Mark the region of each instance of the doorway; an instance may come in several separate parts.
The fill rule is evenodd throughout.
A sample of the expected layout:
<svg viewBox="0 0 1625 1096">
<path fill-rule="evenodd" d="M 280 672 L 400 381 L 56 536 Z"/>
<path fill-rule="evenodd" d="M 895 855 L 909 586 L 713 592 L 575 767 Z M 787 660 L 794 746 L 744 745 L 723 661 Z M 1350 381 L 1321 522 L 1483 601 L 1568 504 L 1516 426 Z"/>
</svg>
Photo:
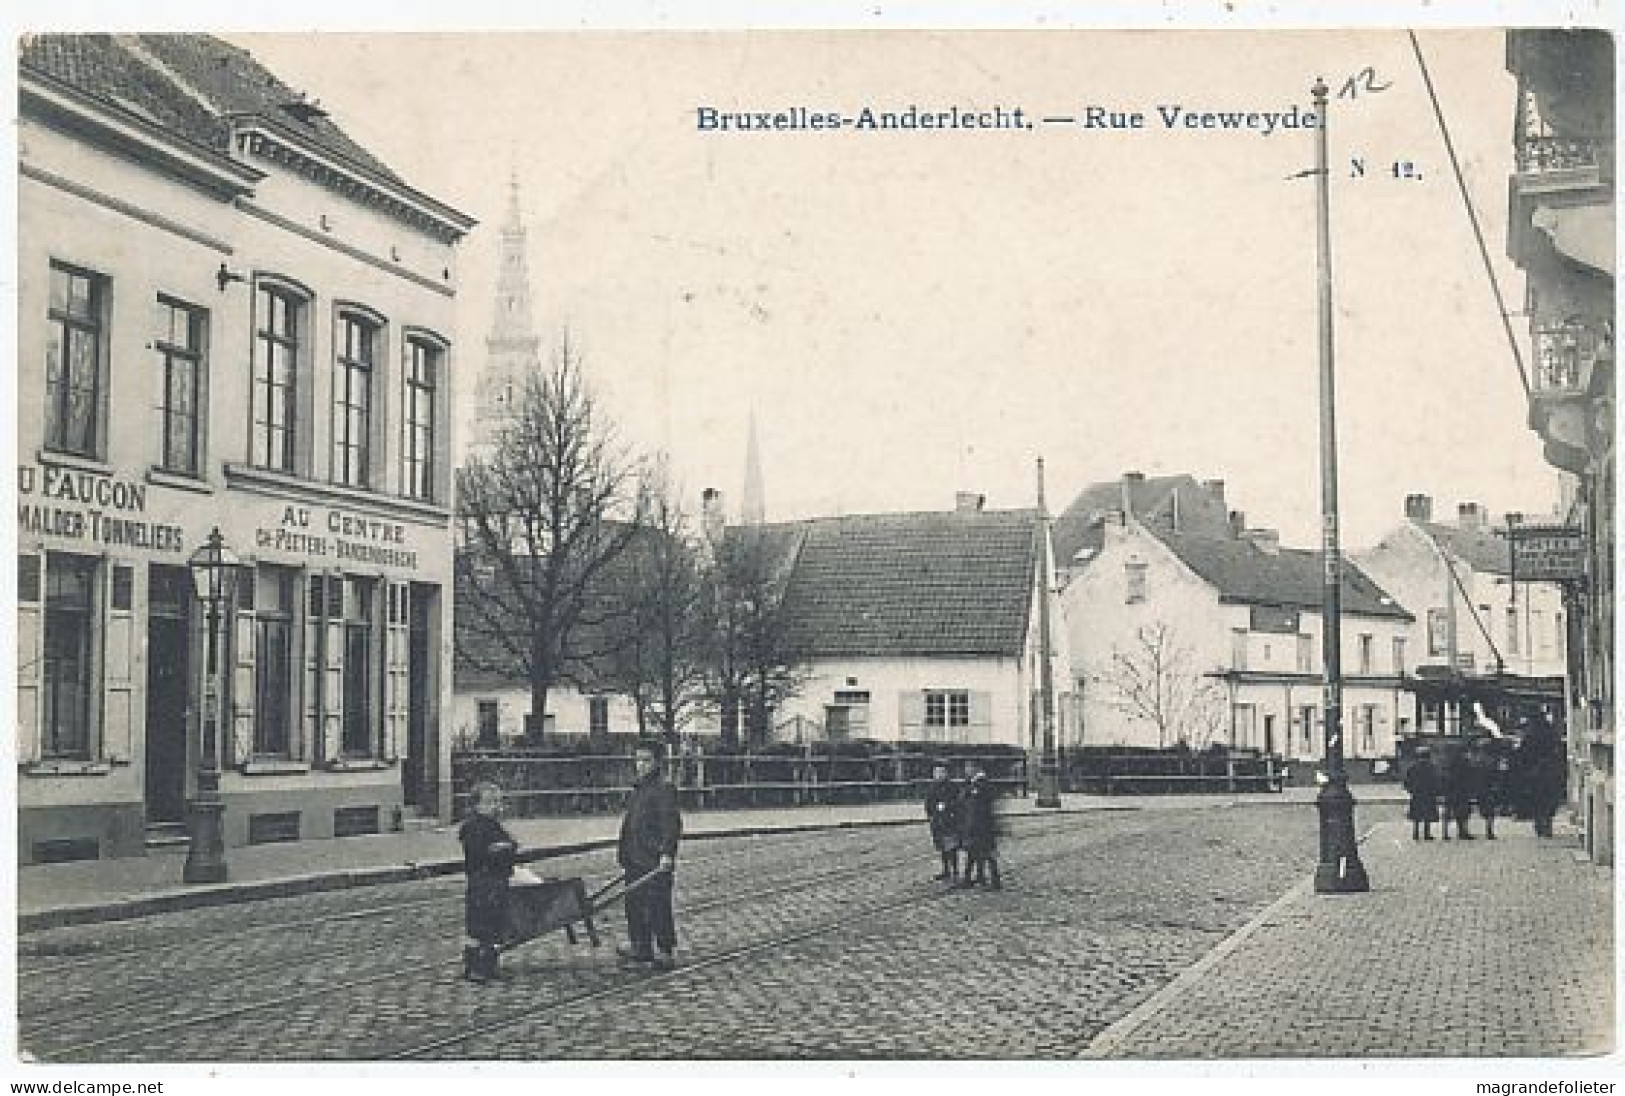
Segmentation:
<svg viewBox="0 0 1625 1096">
<path fill-rule="evenodd" d="M 190 684 L 188 603 L 190 578 L 186 568 L 152 565 L 149 570 L 147 657 L 148 663 L 145 720 L 145 798 L 146 820 L 150 824 L 172 824 L 184 821 L 185 811 Z"/>
<path fill-rule="evenodd" d="M 1276 744 L 1275 732 L 1276 718 L 1275 714 L 1266 714 L 1263 718 L 1263 754 L 1267 757 L 1275 756 Z"/>
</svg>

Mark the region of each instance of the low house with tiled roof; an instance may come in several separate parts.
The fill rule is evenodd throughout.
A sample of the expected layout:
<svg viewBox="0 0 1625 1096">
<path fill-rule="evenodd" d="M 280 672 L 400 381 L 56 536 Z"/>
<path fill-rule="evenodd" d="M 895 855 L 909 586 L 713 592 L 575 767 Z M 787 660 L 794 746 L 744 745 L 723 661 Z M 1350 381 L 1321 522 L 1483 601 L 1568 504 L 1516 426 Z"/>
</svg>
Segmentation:
<svg viewBox="0 0 1625 1096">
<path fill-rule="evenodd" d="M 1430 495 L 1412 494 L 1406 497 L 1403 519 L 1371 548 L 1355 554 L 1360 565 L 1415 613 L 1411 687 L 1419 699 L 1419 728 L 1434 733 L 1456 733 L 1475 701 L 1509 726 L 1520 716 L 1545 708 L 1561 724 L 1569 619 L 1560 586 L 1516 576 L 1504 522 L 1496 529 L 1483 506 L 1471 502 L 1458 505 L 1455 522 L 1436 520 Z"/>
<path fill-rule="evenodd" d="M 777 725 L 813 726 L 830 738 L 1033 745 L 1034 699 L 1038 686 L 1041 523 L 1035 510 L 984 510 L 981 496 L 962 494 L 954 511 L 850 515 L 763 527 L 795 530 L 793 563 L 786 574 L 785 608 L 795 647 L 804 660 L 801 688 L 778 712 Z M 1064 635 L 1056 618 L 1051 648 L 1062 692 L 1067 679 Z"/>
<path fill-rule="evenodd" d="M 1074 688 L 1080 693 L 1081 728 L 1073 743 L 1199 749 L 1215 744 L 1251 749 L 1286 762 L 1313 762 L 1325 756 L 1321 730 L 1321 560 L 1318 552 L 1281 547 L 1274 531 L 1235 529 L 1222 537 L 1154 528 L 1120 510 L 1106 513 L 1099 548 L 1061 592 L 1071 649 Z M 1356 777 L 1394 756 L 1396 736 L 1407 734 L 1414 717 L 1410 697 L 1401 687 L 1412 615 L 1357 567 L 1349 565 L 1343 573 L 1342 620 L 1346 754 Z"/>
<path fill-rule="evenodd" d="M 48 34 L 23 37 L 18 48 L 18 849 L 21 862 L 130 855 L 186 840 L 187 805 L 204 783 L 218 781 L 226 846 L 368 832 L 449 811 L 450 738 L 440 728 L 451 694 L 450 438 L 456 247 L 474 219 L 415 188 L 352 137 L 309 95 L 284 83 L 245 49 L 207 34 Z M 237 562 L 235 591 L 218 605 L 219 688 L 206 688 L 209 621 L 187 565 L 216 529 Z"/>
</svg>

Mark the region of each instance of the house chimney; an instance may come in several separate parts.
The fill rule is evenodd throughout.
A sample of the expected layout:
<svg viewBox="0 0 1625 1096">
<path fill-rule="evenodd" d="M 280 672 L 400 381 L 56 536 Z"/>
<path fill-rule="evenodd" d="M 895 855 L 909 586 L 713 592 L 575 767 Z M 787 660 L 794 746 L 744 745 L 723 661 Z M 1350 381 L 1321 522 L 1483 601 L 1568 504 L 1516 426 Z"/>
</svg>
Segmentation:
<svg viewBox="0 0 1625 1096">
<path fill-rule="evenodd" d="M 1215 498 L 1222 504 L 1225 500 L 1225 489 L 1226 485 L 1224 479 L 1211 479 L 1203 481 L 1202 486 Z"/>
<path fill-rule="evenodd" d="M 1432 518 L 1432 501 L 1430 496 L 1425 494 L 1411 494 L 1406 496 L 1405 503 L 1405 516 L 1409 519 L 1420 522 L 1430 522 Z"/>
<path fill-rule="evenodd" d="M 1229 528 L 1232 537 L 1239 538 L 1243 536 L 1246 526 L 1244 511 L 1229 511 Z"/>
<path fill-rule="evenodd" d="M 1269 555 L 1278 555 L 1280 550 L 1279 534 L 1277 530 L 1270 528 L 1258 528 L 1244 531 L 1240 536 L 1258 550 Z"/>
<path fill-rule="evenodd" d="M 982 511 L 985 501 L 985 495 L 973 492 L 961 491 L 956 493 L 955 500 L 955 511 L 961 513 L 974 513 Z"/>
<path fill-rule="evenodd" d="M 1481 529 L 1487 525 L 1487 513 L 1477 502 L 1465 502 L 1458 505 L 1458 525 L 1464 529 Z"/>
<path fill-rule="evenodd" d="M 704 536 L 713 546 L 719 546 L 722 542 L 725 523 L 722 492 L 714 488 L 705 488 L 702 493 L 702 504 L 701 523 Z"/>
</svg>

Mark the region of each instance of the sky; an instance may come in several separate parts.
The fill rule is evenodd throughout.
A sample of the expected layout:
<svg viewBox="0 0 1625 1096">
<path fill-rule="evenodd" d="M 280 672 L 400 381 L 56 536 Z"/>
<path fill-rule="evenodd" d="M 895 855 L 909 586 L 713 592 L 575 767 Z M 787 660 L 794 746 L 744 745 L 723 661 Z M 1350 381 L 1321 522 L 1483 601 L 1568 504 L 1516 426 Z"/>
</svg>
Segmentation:
<svg viewBox="0 0 1625 1096">
<path fill-rule="evenodd" d="M 459 248 L 458 392 L 468 408 L 491 322 L 497 244 L 511 175 L 520 181 L 535 309 L 548 353 L 566 332 L 625 441 L 642 452 L 666 452 L 689 495 L 718 486 L 737 510 L 750 416 L 758 422 L 768 518 L 951 507 L 956 490 L 983 492 L 993 508 L 1033 505 L 1036 457 L 1046 459 L 1049 505 L 1058 512 L 1086 484 L 1134 470 L 1226 480 L 1231 505 L 1296 544 L 1316 544 L 1319 515 L 1315 189 L 1312 129 L 1215 131 L 1165 126 L 1164 111 L 1307 111 L 1316 76 L 1334 88 L 1369 70 L 1356 95 L 1333 98 L 1329 142 L 1343 538 L 1354 550 L 1397 523 L 1407 493 L 1429 493 L 1442 513 L 1463 501 L 1538 514 L 1555 505 L 1558 483 L 1525 419 L 1524 395 L 1407 36 L 1399 31 L 896 30 L 852 31 L 229 33 L 410 182 L 482 222 Z M 1504 258 L 1514 92 L 1500 30 L 1423 30 L 1420 37 L 1509 308 L 1522 312 L 1523 278 Z M 940 132 L 713 132 L 697 126 L 698 111 L 898 111 L 1021 107 L 1029 118 L 1141 112 L 1142 129 L 1037 124 L 1034 129 Z"/>
<path fill-rule="evenodd" d="M 993 507 L 1033 505 L 1036 457 L 1045 457 L 1050 505 L 1060 509 L 1086 484 L 1131 470 L 1224 479 L 1232 505 L 1295 543 L 1314 544 L 1319 521 L 1315 188 L 1313 131 L 1168 129 L 1164 111 L 1307 111 L 1316 76 L 1334 88 L 1329 128 L 1341 509 L 1346 546 L 1369 544 L 1398 521 L 1406 494 L 1429 493 L 1442 513 L 1465 500 L 1538 514 L 1556 504 L 1557 482 L 1526 422 L 1524 395 L 1410 43 L 1403 32 L 1090 31 L 339 34 L 232 35 L 285 79 L 316 96 L 342 125 L 412 183 L 483 222 L 460 248 L 459 381 L 470 394 L 491 320 L 497 243 L 510 175 L 519 178 L 536 312 L 548 353 L 568 331 L 595 389 L 630 445 L 667 454 L 688 491 L 717 486 L 738 506 L 749 416 L 758 421 L 769 518 L 949 507 L 957 490 L 984 492 Z M 1510 310 L 1522 311 L 1522 277 L 1504 258 L 1514 92 L 1499 30 L 1432 31 L 1419 35 Z M 900 110 L 1022 108 L 1029 117 L 1142 113 L 1142 128 L 1117 130 L 1038 124 L 1034 129 L 942 132 L 714 132 L 698 127 L 699 111 Z"/>
</svg>

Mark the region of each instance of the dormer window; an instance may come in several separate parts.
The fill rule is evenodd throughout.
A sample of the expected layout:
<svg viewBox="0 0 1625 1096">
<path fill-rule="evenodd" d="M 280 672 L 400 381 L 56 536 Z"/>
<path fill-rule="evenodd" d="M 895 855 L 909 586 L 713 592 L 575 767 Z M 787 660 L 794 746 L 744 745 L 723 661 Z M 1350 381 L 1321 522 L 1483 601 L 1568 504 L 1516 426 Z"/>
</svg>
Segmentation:
<svg viewBox="0 0 1625 1096">
<path fill-rule="evenodd" d="M 328 117 L 328 112 L 317 102 L 300 98 L 280 105 L 282 110 L 306 126 L 312 126 L 316 119 Z"/>
</svg>

